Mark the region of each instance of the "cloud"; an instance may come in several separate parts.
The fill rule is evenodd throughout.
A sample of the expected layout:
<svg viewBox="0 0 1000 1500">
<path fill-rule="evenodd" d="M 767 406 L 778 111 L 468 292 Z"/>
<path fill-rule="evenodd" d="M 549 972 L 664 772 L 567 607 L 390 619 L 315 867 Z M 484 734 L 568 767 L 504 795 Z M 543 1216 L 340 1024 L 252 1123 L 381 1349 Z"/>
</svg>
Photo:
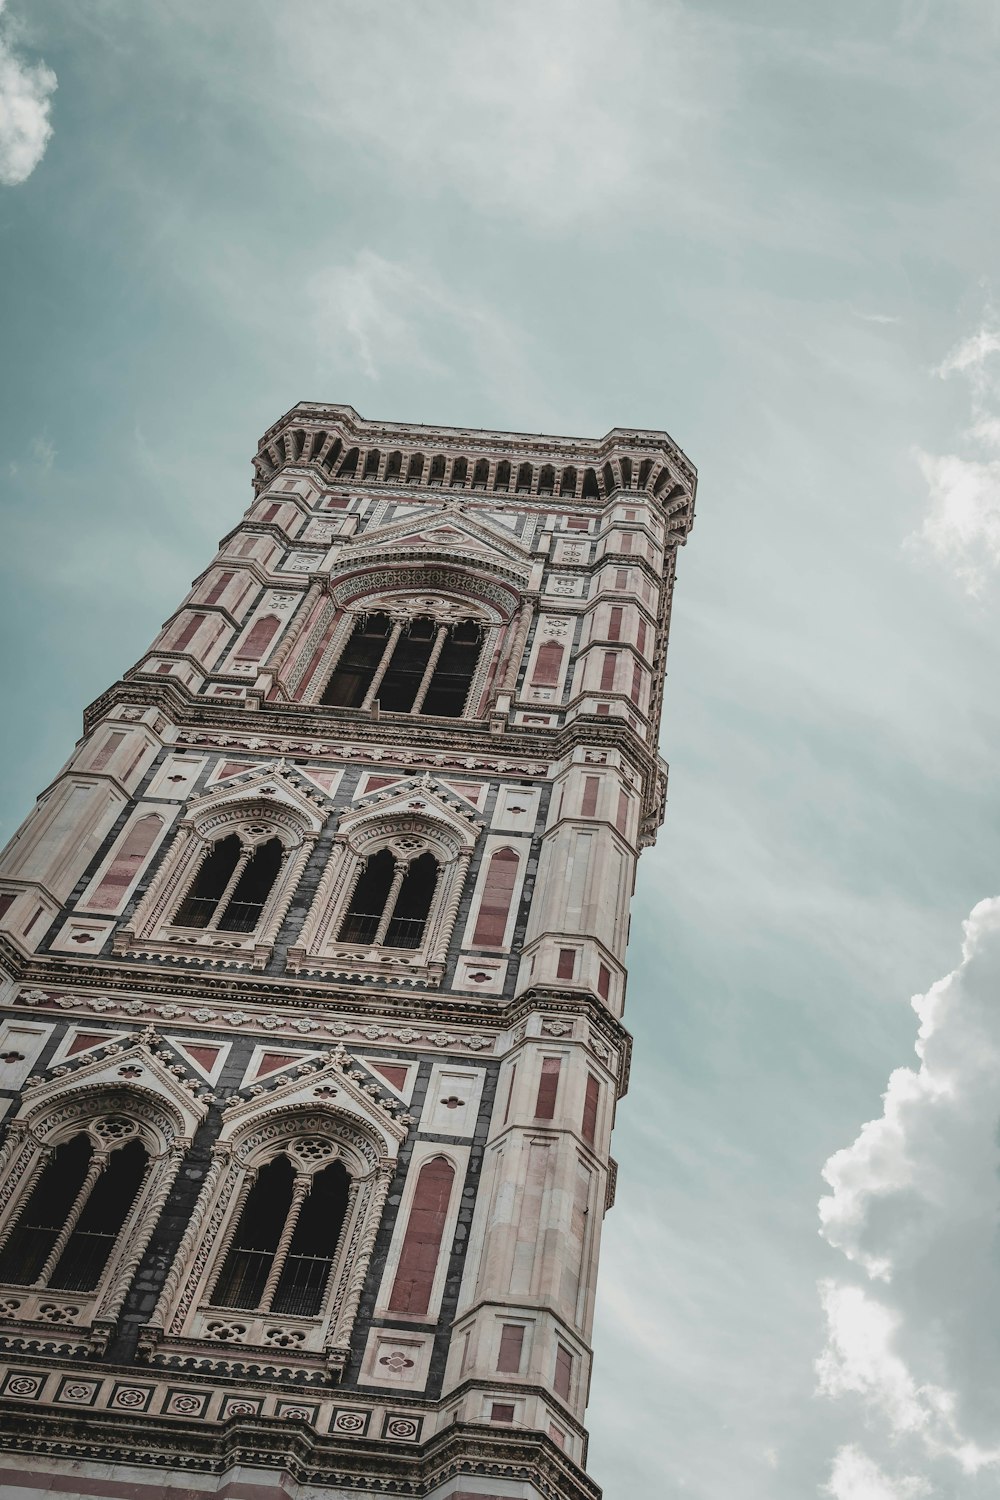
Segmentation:
<svg viewBox="0 0 1000 1500">
<path fill-rule="evenodd" d="M 50 120 L 51 96 L 57 85 L 56 74 L 42 62 L 31 64 L 24 62 L 15 51 L 8 26 L 0 31 L 0 184 L 15 186 L 26 181 L 42 159 L 52 132 Z M 0 14 L 4 8 L 4 0 L 0 0 Z"/>
<path fill-rule="evenodd" d="M 1000 451 L 1000 327 L 990 309 L 982 327 L 950 352 L 936 372 L 943 379 L 961 375 L 969 386 L 971 421 L 965 435 L 973 451 L 963 456 L 952 454 L 936 456 L 918 449 L 916 457 L 929 490 L 930 507 L 917 539 L 951 569 L 970 594 L 980 595 L 988 580 L 1000 565 L 1000 458 L 990 456 Z"/>
<path fill-rule="evenodd" d="M 854 1144 L 829 1158 L 822 1173 L 833 1191 L 819 1203 L 823 1236 L 857 1268 L 854 1278 L 826 1280 L 820 1287 L 828 1338 L 817 1366 L 820 1390 L 829 1397 L 860 1397 L 860 1413 L 913 1456 L 947 1464 L 954 1485 L 1000 1465 L 1000 1328 L 986 1311 L 1000 1304 L 1000 1265 L 997 1249 L 1000 1093 L 1000 897 L 979 902 L 965 924 L 961 964 L 912 1003 L 920 1022 L 916 1048 L 920 1067 L 897 1069 L 889 1079 L 881 1117 L 864 1125 Z M 863 1274 L 880 1286 L 876 1297 L 857 1278 Z M 845 1479 L 834 1495 L 854 1496 Z M 960 1487 L 947 1491 L 959 1498 L 974 1491 Z"/>
<path fill-rule="evenodd" d="M 838 1451 L 826 1491 L 836 1500 L 917 1500 L 932 1493 L 929 1484 L 919 1477 L 909 1476 L 893 1479 L 886 1475 L 873 1460 L 857 1446 L 847 1445 Z"/>
</svg>

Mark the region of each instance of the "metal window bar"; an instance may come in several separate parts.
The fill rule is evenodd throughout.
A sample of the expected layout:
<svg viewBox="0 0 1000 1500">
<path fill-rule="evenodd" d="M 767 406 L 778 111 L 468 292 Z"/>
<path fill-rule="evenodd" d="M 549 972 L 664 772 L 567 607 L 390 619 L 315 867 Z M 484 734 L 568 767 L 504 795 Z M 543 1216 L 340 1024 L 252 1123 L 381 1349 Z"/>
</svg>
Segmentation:
<svg viewBox="0 0 1000 1500">
<path fill-rule="evenodd" d="M 299 1254 L 288 1254 L 273 1300 L 271 1311 L 288 1315 L 315 1316 L 321 1311 L 323 1298 L 332 1263 L 332 1258 Z"/>
</svg>

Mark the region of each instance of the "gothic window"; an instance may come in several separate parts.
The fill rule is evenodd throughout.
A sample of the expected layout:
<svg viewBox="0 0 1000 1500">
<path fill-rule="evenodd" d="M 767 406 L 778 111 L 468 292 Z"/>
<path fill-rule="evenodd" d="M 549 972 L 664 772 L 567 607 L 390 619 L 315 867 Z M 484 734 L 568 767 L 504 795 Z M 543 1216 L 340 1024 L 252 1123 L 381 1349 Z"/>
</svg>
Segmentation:
<svg viewBox="0 0 1000 1500">
<path fill-rule="evenodd" d="M 173 925 L 210 930 L 249 933 L 256 928 L 282 864 L 283 848 L 281 840 L 274 837 L 261 844 L 246 846 L 234 832 L 212 845 L 189 890 L 182 900 L 173 919 Z"/>
<path fill-rule="evenodd" d="M 399 477 L 401 473 L 402 461 L 402 454 L 398 449 L 389 455 L 387 463 L 385 476 L 387 480 Z"/>
<path fill-rule="evenodd" d="M 577 478 L 577 470 L 573 467 L 567 467 L 562 473 L 559 490 L 560 496 L 573 496 L 575 493 Z"/>
<path fill-rule="evenodd" d="M 620 458 L 620 466 L 624 488 L 631 488 L 632 472 L 632 465 L 631 460 L 627 457 Z"/>
<path fill-rule="evenodd" d="M 365 860 L 338 935 L 338 942 L 393 948 L 418 949 L 422 942 L 439 875 L 438 863 L 428 850 L 409 862 L 396 858 L 389 849 L 382 849 Z"/>
<path fill-rule="evenodd" d="M 582 490 L 582 498 L 587 499 L 596 499 L 600 498 L 600 493 L 594 468 L 588 467 L 586 470 Z"/>
<path fill-rule="evenodd" d="M 149 1161 L 142 1143 L 134 1137 L 131 1121 L 111 1119 L 101 1122 L 110 1146 L 117 1136 L 127 1142 L 108 1152 L 95 1152 L 90 1136 L 84 1132 L 58 1146 L 43 1170 L 0 1255 L 0 1283 L 41 1286 L 54 1290 L 90 1292 L 97 1286 L 146 1173 Z"/>
<path fill-rule="evenodd" d="M 555 471 L 553 466 L 549 465 L 544 465 L 540 472 L 538 484 L 538 495 L 553 495 L 555 487 Z"/>
<path fill-rule="evenodd" d="M 144 864 L 163 827 L 164 820 L 159 814 L 151 813 L 139 819 L 132 825 L 122 845 L 94 891 L 86 900 L 87 907 L 116 907 L 137 873 Z"/>
<path fill-rule="evenodd" d="M 353 446 L 345 455 L 338 472 L 338 478 L 347 478 L 354 477 L 356 472 L 359 460 L 359 449 Z"/>
<path fill-rule="evenodd" d="M 610 462 L 606 462 L 603 467 L 603 476 L 605 488 L 605 494 L 608 498 L 612 495 L 617 487 L 614 475 Z"/>
<path fill-rule="evenodd" d="M 418 453 L 411 456 L 407 470 L 407 481 L 411 483 L 417 484 L 421 481 L 424 465 L 424 455 Z"/>
<path fill-rule="evenodd" d="M 526 462 L 520 465 L 517 473 L 516 490 L 518 492 L 526 491 L 530 493 L 532 482 L 532 465 Z"/>
<path fill-rule="evenodd" d="M 464 457 L 460 457 L 455 461 L 450 482 L 452 487 L 464 487 L 467 481 L 468 465 L 468 460 Z"/>
<path fill-rule="evenodd" d="M 243 1206 L 237 1226 L 210 1299 L 215 1306 L 310 1317 L 320 1314 L 349 1200 L 350 1177 L 340 1161 L 327 1161 L 333 1152 L 329 1141 L 304 1139 L 298 1143 L 293 1158 L 283 1152 L 261 1168 Z"/>
<path fill-rule="evenodd" d="M 384 612 L 360 617 L 319 700 L 324 705 L 352 708 L 370 708 L 377 699 L 382 712 L 462 717 L 483 643 L 479 624 L 471 619 L 444 625 L 426 616 L 394 622 Z"/>
<path fill-rule="evenodd" d="M 511 475 L 511 466 L 510 461 L 503 460 L 498 463 L 494 481 L 494 491 L 505 491 L 509 490 Z"/>
<path fill-rule="evenodd" d="M 472 486 L 473 489 L 486 489 L 487 486 L 489 467 L 488 459 L 481 459 L 476 462 L 473 475 Z"/>
<path fill-rule="evenodd" d="M 380 462 L 380 450 L 376 449 L 372 449 L 367 452 L 362 476 L 364 480 L 376 479 L 378 475 L 378 471 Z"/>
</svg>

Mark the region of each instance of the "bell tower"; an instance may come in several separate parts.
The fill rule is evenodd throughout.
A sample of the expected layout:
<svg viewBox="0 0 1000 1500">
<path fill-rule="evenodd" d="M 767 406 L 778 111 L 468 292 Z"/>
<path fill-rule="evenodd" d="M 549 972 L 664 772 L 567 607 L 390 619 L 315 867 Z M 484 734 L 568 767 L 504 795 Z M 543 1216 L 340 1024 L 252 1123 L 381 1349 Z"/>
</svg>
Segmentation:
<svg viewBox="0 0 1000 1500">
<path fill-rule="evenodd" d="M 627 1084 L 630 1038 L 623 1025 L 629 907 L 638 856 L 662 822 L 667 771 L 656 750 L 676 554 L 692 524 L 696 473 L 665 432 L 618 429 L 591 440 L 365 421 L 349 406 L 298 404 L 263 436 L 254 463 L 254 501 L 139 662 L 86 711 L 83 737 L 0 858 L 0 1422 L 3 1478 L 22 1492 L 159 1498 L 175 1489 L 276 1500 L 404 1495 L 424 1500 L 581 1500 L 599 1495 L 586 1472 L 590 1342 L 602 1220 L 614 1201 L 613 1115 Z"/>
</svg>

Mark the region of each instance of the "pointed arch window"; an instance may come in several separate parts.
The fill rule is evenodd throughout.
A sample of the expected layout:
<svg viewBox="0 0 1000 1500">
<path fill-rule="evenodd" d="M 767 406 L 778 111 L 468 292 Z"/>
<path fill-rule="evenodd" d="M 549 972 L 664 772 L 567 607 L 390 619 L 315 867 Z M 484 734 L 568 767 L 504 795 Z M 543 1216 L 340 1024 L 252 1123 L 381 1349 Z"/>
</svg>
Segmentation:
<svg viewBox="0 0 1000 1500">
<path fill-rule="evenodd" d="M 320 703 L 328 706 L 369 709 L 377 701 L 382 712 L 462 717 L 482 648 L 482 632 L 474 619 L 441 624 L 423 615 L 407 621 L 392 621 L 388 615 L 381 613 L 360 617 L 321 695 Z"/>
<path fill-rule="evenodd" d="M 284 850 L 281 840 L 275 837 L 256 845 L 244 845 L 238 834 L 233 833 L 217 841 L 210 847 L 189 891 L 182 900 L 173 919 L 173 925 L 207 930 L 249 933 L 256 928 L 281 867 Z"/>
<path fill-rule="evenodd" d="M 389 1302 L 389 1312 L 398 1314 L 423 1315 L 428 1312 L 455 1176 L 454 1166 L 445 1157 L 434 1157 L 420 1168 Z"/>
<path fill-rule="evenodd" d="M 282 1152 L 260 1169 L 247 1195 L 210 1300 L 216 1306 L 308 1317 L 320 1314 L 349 1204 L 351 1180 L 342 1162 L 331 1160 L 336 1150 L 329 1141 L 306 1138 L 296 1144 L 293 1157 Z"/>
<path fill-rule="evenodd" d="M 110 905 L 114 908 L 124 895 L 136 874 L 143 866 L 164 826 L 162 815 L 150 813 L 137 820 L 132 826 L 119 850 L 94 891 L 86 900 L 87 907 Z"/>
<path fill-rule="evenodd" d="M 398 858 L 388 849 L 381 849 L 367 859 L 362 867 L 337 938 L 337 942 L 415 950 L 421 946 L 439 875 L 439 865 L 428 850 L 409 861 Z"/>
<path fill-rule="evenodd" d="M 98 1284 L 148 1170 L 149 1158 L 130 1121 L 112 1117 L 99 1123 L 103 1129 L 102 1149 L 97 1149 L 89 1133 L 81 1132 L 58 1146 L 44 1166 L 0 1253 L 0 1283 L 79 1292 L 92 1292 Z"/>
<path fill-rule="evenodd" d="M 494 852 L 490 858 L 472 942 L 475 947 L 495 947 L 503 944 L 518 874 L 519 861 L 516 852 L 507 846 Z"/>
</svg>

